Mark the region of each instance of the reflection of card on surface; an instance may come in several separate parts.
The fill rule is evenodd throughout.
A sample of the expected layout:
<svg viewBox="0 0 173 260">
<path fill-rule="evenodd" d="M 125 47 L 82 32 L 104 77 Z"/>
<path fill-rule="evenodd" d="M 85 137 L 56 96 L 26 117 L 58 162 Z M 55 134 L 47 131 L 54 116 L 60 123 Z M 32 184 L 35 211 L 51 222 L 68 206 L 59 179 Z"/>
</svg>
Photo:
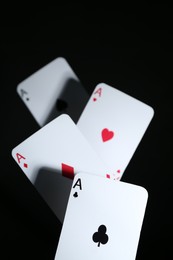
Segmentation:
<svg viewBox="0 0 173 260">
<path fill-rule="evenodd" d="M 123 182 L 115 181 L 98 176 L 84 173 L 79 173 L 75 175 L 70 193 L 63 225 L 56 253 L 55 260 L 65 260 L 69 259 L 74 260 L 86 260 L 90 259 L 99 260 L 103 260 L 107 259 L 112 260 L 116 259 L 121 260 L 135 260 L 138 245 L 144 216 L 148 198 L 148 193 L 143 187 Z"/>
<path fill-rule="evenodd" d="M 17 91 L 19 95 L 32 114 L 39 125 L 41 127 L 56 117 L 63 113 L 70 115 L 74 122 L 78 122 L 77 121 L 89 98 L 88 94 L 82 85 L 79 79 L 65 59 L 61 57 L 54 60 L 37 71 L 20 83 L 19 83 L 17 87 Z"/>
<path fill-rule="evenodd" d="M 154 114 L 153 108 L 146 104 L 104 83 L 102 83 L 97 85 L 92 94 L 77 123 L 77 125 L 86 138 L 109 168 L 109 170 L 115 177 L 115 179 L 121 179 L 123 173 L 132 157 L 144 134 Z"/>
<path fill-rule="evenodd" d="M 46 185 L 51 183 L 57 179 L 53 175 L 48 172 L 41 175 L 40 171 L 43 167 L 54 170 L 59 174 L 61 174 L 65 177 L 72 179 L 77 172 L 81 171 L 106 176 L 107 170 L 105 166 L 94 150 L 87 141 L 71 118 L 67 115 L 63 114 L 53 120 L 40 129 L 18 145 L 12 150 L 12 155 L 14 159 L 34 186 L 36 183 L 38 188 L 44 183 Z M 50 196 L 51 200 L 55 199 L 55 201 L 51 201 L 50 206 L 51 208 L 53 205 L 53 211 L 58 214 L 56 206 L 56 198 L 51 194 Z M 45 188 L 51 192 L 51 186 Z M 49 197 L 46 201 L 50 202 Z M 45 194 L 49 195 L 46 190 Z M 54 182 L 54 187 L 57 185 Z"/>
</svg>

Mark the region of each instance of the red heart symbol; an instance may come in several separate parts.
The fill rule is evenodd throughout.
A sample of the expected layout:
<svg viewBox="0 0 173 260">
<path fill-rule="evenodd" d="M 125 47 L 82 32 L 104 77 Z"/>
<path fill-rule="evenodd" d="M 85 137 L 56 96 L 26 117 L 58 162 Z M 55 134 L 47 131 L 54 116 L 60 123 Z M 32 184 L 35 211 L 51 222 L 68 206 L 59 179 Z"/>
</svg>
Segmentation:
<svg viewBox="0 0 173 260">
<path fill-rule="evenodd" d="M 105 142 L 113 138 L 114 134 L 114 132 L 109 130 L 106 128 L 105 127 L 102 131 L 102 138 L 103 142 Z"/>
<path fill-rule="evenodd" d="M 93 101 L 96 101 L 98 99 L 94 98 L 93 97 Z"/>
</svg>

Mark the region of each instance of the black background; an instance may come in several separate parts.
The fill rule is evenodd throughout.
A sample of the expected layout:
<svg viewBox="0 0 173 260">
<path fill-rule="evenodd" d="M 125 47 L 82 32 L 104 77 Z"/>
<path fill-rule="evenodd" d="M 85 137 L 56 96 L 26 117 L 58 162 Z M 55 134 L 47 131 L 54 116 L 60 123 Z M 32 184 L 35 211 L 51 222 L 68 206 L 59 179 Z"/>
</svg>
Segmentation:
<svg viewBox="0 0 173 260">
<path fill-rule="evenodd" d="M 44 11 L 37 7 L 25 6 L 22 11 L 10 9 L 1 10 L 5 15 L 1 22 L 0 32 L 1 40 L 0 44 L 1 72 L 0 84 L 1 88 L 1 101 L 0 105 L 1 117 L 1 174 L 0 179 L 1 203 L 0 207 L 1 225 L 1 241 L 0 259 L 40 259 L 53 260 L 55 254 L 61 228 L 60 223 L 37 192 L 12 158 L 11 149 L 40 128 L 17 94 L 16 90 L 17 84 L 40 68 L 59 56 L 65 57 L 90 95 L 98 82 L 104 82 L 123 91 L 153 107 L 155 114 L 145 134 L 123 176 L 122 181 L 144 186 L 148 191 L 149 197 L 142 229 L 136 259 L 140 260 L 147 259 L 172 259 L 172 222 L 173 218 L 172 201 L 172 115 L 172 63 L 173 53 L 172 8 L 166 4 L 149 4 L 145 1 L 140 5 L 118 7 L 99 3 L 97 6 L 82 4 L 57 4 L 57 6 L 46 6 Z"/>
</svg>

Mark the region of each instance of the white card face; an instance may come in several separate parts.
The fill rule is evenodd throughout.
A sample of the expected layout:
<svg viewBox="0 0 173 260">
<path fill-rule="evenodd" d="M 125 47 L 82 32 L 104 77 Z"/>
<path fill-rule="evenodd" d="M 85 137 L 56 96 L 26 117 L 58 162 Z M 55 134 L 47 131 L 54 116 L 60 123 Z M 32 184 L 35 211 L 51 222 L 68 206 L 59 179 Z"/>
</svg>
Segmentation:
<svg viewBox="0 0 173 260">
<path fill-rule="evenodd" d="M 90 259 L 99 260 L 103 260 L 107 259 L 112 260 L 116 259 L 121 260 L 135 260 L 143 221 L 145 213 L 148 197 L 148 192 L 143 187 L 118 181 L 114 181 L 109 179 L 94 175 L 83 173 L 78 173 L 75 177 L 73 181 L 62 229 L 58 245 L 55 256 L 55 260 L 65 260 L 69 259 L 74 260 L 86 260 Z"/>
<path fill-rule="evenodd" d="M 74 122 L 68 115 L 64 114 L 51 121 L 18 145 L 12 150 L 12 155 L 14 159 L 34 186 L 39 186 L 44 192 L 43 183 L 46 185 L 53 182 L 55 176 L 48 172 L 49 176 L 42 175 L 40 170 L 44 167 L 59 174 L 72 179 L 77 172 L 84 171 L 92 174 L 96 174 L 104 176 L 106 175 L 107 169 L 94 150 L 83 136 Z M 56 197 L 52 196 L 52 203 L 48 198 L 48 204 L 53 207 L 53 211 L 58 214 L 56 207 Z M 52 191 L 53 189 L 51 184 L 50 187 L 45 187 L 45 194 L 49 194 L 46 190 Z M 57 180 L 57 189 L 59 184 Z M 51 180 L 47 181 L 49 177 Z"/>
<path fill-rule="evenodd" d="M 68 114 L 72 118 L 74 122 L 78 122 L 77 121 L 87 102 L 89 98 L 88 94 L 78 78 L 68 63 L 64 58 L 60 57 L 54 60 L 40 69 L 17 85 L 17 92 L 39 125 L 41 127 L 63 113 Z"/>
<path fill-rule="evenodd" d="M 146 104 L 104 83 L 101 83 L 96 86 L 88 102 L 77 123 L 77 125 L 81 131 L 99 155 L 109 168 L 109 172 L 113 175 L 115 179 L 120 180 L 128 164 L 132 157 L 144 134 L 154 114 L 153 108 Z"/>
</svg>

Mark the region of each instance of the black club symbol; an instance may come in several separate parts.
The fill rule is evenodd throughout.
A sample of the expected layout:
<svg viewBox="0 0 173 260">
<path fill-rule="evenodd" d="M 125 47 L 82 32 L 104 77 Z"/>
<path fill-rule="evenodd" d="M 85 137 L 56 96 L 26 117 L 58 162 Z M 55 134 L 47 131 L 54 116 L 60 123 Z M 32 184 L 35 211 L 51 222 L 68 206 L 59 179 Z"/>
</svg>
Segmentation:
<svg viewBox="0 0 173 260">
<path fill-rule="evenodd" d="M 72 195 L 76 198 L 78 197 L 78 193 L 76 192 Z"/>
<path fill-rule="evenodd" d="M 107 229 L 105 225 L 100 225 L 98 229 L 98 231 L 93 234 L 92 238 L 94 242 L 98 243 L 98 247 L 100 247 L 100 242 L 101 244 L 105 244 L 107 243 L 109 238 L 107 234 L 106 235 L 106 231 Z"/>
</svg>

